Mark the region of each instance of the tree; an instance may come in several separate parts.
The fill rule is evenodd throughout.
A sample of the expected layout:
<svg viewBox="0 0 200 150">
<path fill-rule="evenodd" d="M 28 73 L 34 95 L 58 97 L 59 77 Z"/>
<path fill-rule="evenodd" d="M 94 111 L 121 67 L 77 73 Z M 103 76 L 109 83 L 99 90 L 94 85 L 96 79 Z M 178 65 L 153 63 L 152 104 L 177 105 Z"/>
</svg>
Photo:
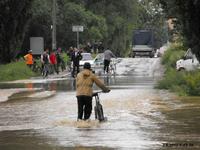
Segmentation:
<svg viewBox="0 0 200 150">
<path fill-rule="evenodd" d="M 137 25 L 137 17 L 138 11 L 137 7 L 139 7 L 138 2 L 134 0 L 125 0 L 127 1 L 123 2 L 120 0 L 85 0 L 81 2 L 85 7 L 86 9 L 91 11 L 95 14 L 97 14 L 105 18 L 108 29 L 108 33 L 107 34 L 104 38 L 102 42 L 103 42 L 105 47 L 109 47 L 111 49 L 115 52 L 115 54 L 123 56 L 126 51 L 131 43 L 132 31 Z M 80 3 L 80 0 L 76 0 L 77 3 Z"/>
<path fill-rule="evenodd" d="M 71 46 L 76 46 L 76 33 L 72 33 L 72 26 L 75 25 L 82 25 L 84 28 L 84 32 L 80 34 L 80 41 L 83 45 L 84 44 L 88 41 L 97 40 L 102 40 L 105 36 L 107 32 L 107 26 L 105 20 L 102 16 L 93 13 L 89 10 L 86 10 L 84 6 L 80 4 L 70 3 L 72 2 L 65 2 L 64 0 L 63 5 L 59 5 L 58 20 L 57 26 L 58 32 L 58 39 L 57 37 L 60 46 L 68 47 Z"/>
<path fill-rule="evenodd" d="M 155 47 L 159 47 L 166 43 L 167 43 L 168 38 L 166 22 L 167 20 L 165 17 L 165 16 L 162 11 L 162 8 L 160 4 L 157 0 L 141 0 L 139 9 L 140 9 L 138 16 L 138 25 L 140 29 L 149 29 L 153 30 L 154 34 L 155 41 L 154 45 Z"/>
<path fill-rule="evenodd" d="M 22 49 L 29 49 L 30 37 L 43 37 L 45 38 L 44 42 L 44 46 L 46 47 L 50 47 L 51 46 L 52 32 L 51 34 L 52 30 L 51 28 L 52 22 L 52 6 L 53 1 L 51 0 L 50 1 L 44 0 L 34 0 L 32 4 L 31 10 L 32 14 L 32 17 L 30 23 L 29 21 L 29 25 L 28 32 L 26 32 L 25 41 L 24 41 Z"/>
<path fill-rule="evenodd" d="M 199 21 L 200 15 L 200 0 L 192 0 L 184 1 L 180 0 L 172 1 L 168 1 L 160 0 L 160 4 L 161 3 L 165 13 L 166 13 L 166 16 L 172 18 L 176 18 L 176 21 L 174 22 L 176 25 L 176 29 L 185 39 L 185 44 L 192 49 L 193 52 L 196 56 L 199 61 L 200 61 L 200 33 L 199 35 L 200 29 L 200 19 Z"/>
<path fill-rule="evenodd" d="M 16 53 L 16 49 L 21 47 L 24 37 L 26 31 L 28 27 L 28 24 L 31 19 L 31 5 L 33 1 L 34 0 L 22 0 L 18 1 L 14 0 L 1 0 L 0 3 L 0 21 L 1 19 L 0 26 L 0 62 L 3 63 L 7 63 L 14 59 Z"/>
<path fill-rule="evenodd" d="M 57 23 L 56 21 L 57 31 L 57 45 L 58 47 L 67 48 L 71 46 L 76 46 L 76 33 L 72 33 L 72 26 L 75 25 L 83 25 L 84 27 L 84 32 L 80 34 L 80 42 L 83 44 L 92 39 L 97 40 L 102 40 L 105 36 L 107 30 L 107 26 L 104 18 L 91 12 L 90 10 L 86 10 L 84 6 L 80 3 L 68 2 L 70 1 L 62 0 L 57 0 L 57 7 L 56 5 L 57 11 L 56 17 Z M 50 28 L 52 24 L 52 1 L 40 0 L 34 0 L 34 2 L 32 6 L 32 12 L 33 16 L 31 21 L 30 23 L 29 30 L 26 35 L 26 40 L 24 41 L 23 48 L 25 49 L 29 48 L 29 37 L 34 36 L 39 36 L 44 37 L 45 47 L 47 47 L 51 48 L 52 34 L 51 28 Z"/>
</svg>

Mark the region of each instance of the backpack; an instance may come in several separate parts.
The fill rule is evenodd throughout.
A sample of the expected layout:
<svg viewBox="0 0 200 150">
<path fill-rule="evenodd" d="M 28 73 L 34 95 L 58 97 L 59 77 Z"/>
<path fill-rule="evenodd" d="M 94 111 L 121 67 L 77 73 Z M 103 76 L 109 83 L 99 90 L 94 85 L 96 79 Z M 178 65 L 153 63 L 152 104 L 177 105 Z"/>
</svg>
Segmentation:
<svg viewBox="0 0 200 150">
<path fill-rule="evenodd" d="M 48 54 L 43 54 L 43 60 L 44 64 L 47 64 L 49 62 L 48 58 Z"/>
</svg>

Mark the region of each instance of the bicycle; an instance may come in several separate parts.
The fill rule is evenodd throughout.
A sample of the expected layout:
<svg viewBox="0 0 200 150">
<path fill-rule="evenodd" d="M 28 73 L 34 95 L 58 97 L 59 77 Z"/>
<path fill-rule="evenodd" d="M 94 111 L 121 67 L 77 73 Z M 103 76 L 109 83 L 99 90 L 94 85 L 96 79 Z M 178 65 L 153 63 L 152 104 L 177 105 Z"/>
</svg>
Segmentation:
<svg viewBox="0 0 200 150">
<path fill-rule="evenodd" d="M 42 75 L 44 78 L 47 77 L 48 77 L 49 71 L 49 64 L 43 64 Z"/>
<path fill-rule="evenodd" d="M 107 117 L 104 116 L 103 107 L 101 103 L 100 104 L 99 93 L 102 93 L 102 91 L 100 91 L 98 92 L 93 93 L 93 95 L 91 96 L 95 97 L 95 100 L 96 104 L 94 108 L 95 114 L 95 119 L 99 120 L 100 122 L 107 121 Z"/>
<path fill-rule="evenodd" d="M 42 71 L 41 65 L 40 67 L 36 61 L 35 60 L 32 67 L 32 71 L 33 71 L 37 73 L 41 73 Z"/>
<path fill-rule="evenodd" d="M 71 61 L 68 61 L 67 63 L 67 67 L 66 67 L 68 72 L 71 72 L 73 67 Z"/>
<path fill-rule="evenodd" d="M 109 72 L 113 75 L 117 74 L 116 73 L 116 62 L 115 64 L 112 60 L 109 66 Z"/>
</svg>

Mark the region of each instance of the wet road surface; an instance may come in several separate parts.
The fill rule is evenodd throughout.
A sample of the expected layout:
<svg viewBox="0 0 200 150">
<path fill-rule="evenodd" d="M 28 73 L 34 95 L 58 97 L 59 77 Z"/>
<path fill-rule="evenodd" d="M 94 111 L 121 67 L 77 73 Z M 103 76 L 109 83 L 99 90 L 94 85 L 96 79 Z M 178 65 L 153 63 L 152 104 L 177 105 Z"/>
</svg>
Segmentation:
<svg viewBox="0 0 200 150">
<path fill-rule="evenodd" d="M 100 77 L 112 90 L 109 94 L 100 93 L 100 97 L 104 110 L 104 114 L 109 120 L 103 123 L 94 120 L 94 113 L 92 114 L 90 122 L 76 122 L 77 113 L 77 107 L 75 95 L 75 82 L 73 78 L 68 77 L 64 79 L 56 80 L 45 80 L 44 82 L 16 84 L 1 84 L 0 87 L 6 89 L 13 87 L 23 89 L 30 89 L 27 91 L 20 91 L 20 93 L 10 96 L 8 100 L 0 102 L 0 150 L 33 150 L 37 149 L 46 150 L 53 149 L 60 150 L 65 149 L 88 150 L 133 149 L 140 150 L 185 149 L 200 149 L 200 97 L 192 98 L 180 98 L 173 94 L 162 90 L 157 90 L 153 88 L 157 80 L 154 76 L 155 72 L 145 72 L 147 65 L 142 71 L 142 64 L 140 68 L 132 67 L 132 69 L 129 64 L 129 70 L 115 76 L 106 75 Z M 120 63 L 122 68 L 130 62 L 130 60 L 125 60 L 125 63 Z"/>
</svg>

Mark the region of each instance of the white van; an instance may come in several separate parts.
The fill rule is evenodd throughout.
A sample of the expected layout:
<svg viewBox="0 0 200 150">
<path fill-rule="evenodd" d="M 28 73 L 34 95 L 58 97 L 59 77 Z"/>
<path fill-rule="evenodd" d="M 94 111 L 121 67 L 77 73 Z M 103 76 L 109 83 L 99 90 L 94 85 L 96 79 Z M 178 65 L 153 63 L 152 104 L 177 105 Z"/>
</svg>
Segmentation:
<svg viewBox="0 0 200 150">
<path fill-rule="evenodd" d="M 200 64 L 196 57 L 192 52 L 190 48 L 189 48 L 182 59 L 179 59 L 176 63 L 176 70 L 180 71 L 181 70 L 191 71 L 196 69 L 200 69 Z"/>
</svg>

